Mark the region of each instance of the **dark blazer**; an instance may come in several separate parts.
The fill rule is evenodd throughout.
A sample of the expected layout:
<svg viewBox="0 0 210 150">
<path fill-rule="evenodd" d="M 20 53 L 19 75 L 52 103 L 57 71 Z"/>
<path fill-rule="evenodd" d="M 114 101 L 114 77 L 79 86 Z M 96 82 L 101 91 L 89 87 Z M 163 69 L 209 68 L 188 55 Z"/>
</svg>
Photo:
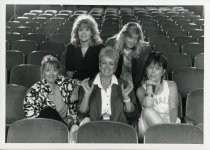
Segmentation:
<svg viewBox="0 0 210 150">
<path fill-rule="evenodd" d="M 126 87 L 127 86 L 127 82 L 120 79 L 118 79 L 118 85 L 114 84 L 112 85 L 111 98 L 111 110 L 112 114 L 110 118 L 111 121 L 114 121 L 126 123 L 132 122 L 132 120 L 134 120 L 138 119 L 139 115 L 139 111 L 136 102 L 136 98 L 134 92 L 132 91 L 129 95 L 130 98 L 132 103 L 133 103 L 135 108 L 134 111 L 130 112 L 126 112 L 124 109 L 125 104 L 124 104 L 121 90 L 121 86 L 123 83 Z M 97 121 L 102 119 L 101 112 L 101 93 L 100 88 L 96 85 L 95 84 L 89 100 L 89 109 L 88 111 L 84 113 L 78 112 L 82 118 L 85 117 L 90 117 L 91 121 Z M 84 91 L 82 87 L 81 86 L 79 94 L 79 98 L 78 107 L 82 101 L 84 93 Z"/>
</svg>

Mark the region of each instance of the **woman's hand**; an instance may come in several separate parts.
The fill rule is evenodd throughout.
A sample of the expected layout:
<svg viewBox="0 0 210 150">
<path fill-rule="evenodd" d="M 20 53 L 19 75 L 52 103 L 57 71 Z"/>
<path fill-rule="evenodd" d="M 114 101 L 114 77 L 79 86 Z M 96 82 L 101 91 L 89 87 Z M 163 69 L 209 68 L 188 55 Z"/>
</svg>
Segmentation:
<svg viewBox="0 0 210 150">
<path fill-rule="evenodd" d="M 71 102 L 74 102 L 78 100 L 78 96 L 79 86 L 77 86 L 73 89 L 70 99 Z"/>
<path fill-rule="evenodd" d="M 122 95 L 124 99 L 125 100 L 129 99 L 129 95 L 128 97 L 129 93 L 133 90 L 133 84 L 131 83 L 130 82 L 126 88 L 125 89 L 123 84 L 121 85 Z"/>
<path fill-rule="evenodd" d="M 146 93 L 147 93 L 153 94 L 154 90 L 153 92 L 153 86 L 156 86 L 157 84 L 157 83 L 151 80 L 147 80 L 146 82 L 145 80 L 146 88 Z"/>
<path fill-rule="evenodd" d="M 92 82 L 91 88 L 89 85 L 89 81 L 88 83 L 89 79 L 89 78 L 85 79 L 81 82 L 81 84 L 85 92 L 85 94 L 89 96 L 92 92 L 94 84 Z"/>
</svg>

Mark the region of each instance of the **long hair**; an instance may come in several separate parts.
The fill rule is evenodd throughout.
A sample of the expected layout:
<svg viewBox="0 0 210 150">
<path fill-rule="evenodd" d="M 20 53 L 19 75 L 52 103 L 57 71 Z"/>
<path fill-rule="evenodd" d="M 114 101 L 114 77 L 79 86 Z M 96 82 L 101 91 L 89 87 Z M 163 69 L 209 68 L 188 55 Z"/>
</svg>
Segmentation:
<svg viewBox="0 0 210 150">
<path fill-rule="evenodd" d="M 125 46 L 125 37 L 130 37 L 133 35 L 131 34 L 135 34 L 139 35 L 139 37 L 137 45 L 134 47 L 133 58 L 138 58 L 140 54 L 141 48 L 144 47 L 145 43 L 143 33 L 141 27 L 138 23 L 134 22 L 130 22 L 126 24 L 125 24 L 120 31 L 116 36 L 116 41 L 114 46 L 115 48 L 120 54 L 123 53 L 123 50 Z"/>
<path fill-rule="evenodd" d="M 92 34 L 90 45 L 90 46 L 94 46 L 95 45 L 100 44 L 102 43 L 102 39 L 100 38 L 99 33 L 98 26 L 94 18 L 90 15 L 80 15 L 75 21 L 73 25 L 72 31 L 71 34 L 71 44 L 76 45 L 74 46 L 80 47 L 81 45 L 78 35 L 78 31 L 82 24 L 84 24 L 91 30 Z"/>
</svg>

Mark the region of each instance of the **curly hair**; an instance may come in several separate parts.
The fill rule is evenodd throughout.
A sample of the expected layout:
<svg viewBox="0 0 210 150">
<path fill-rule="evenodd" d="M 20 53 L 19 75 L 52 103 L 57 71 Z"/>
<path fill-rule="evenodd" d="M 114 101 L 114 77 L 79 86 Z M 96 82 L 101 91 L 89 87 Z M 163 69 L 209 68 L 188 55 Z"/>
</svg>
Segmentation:
<svg viewBox="0 0 210 150">
<path fill-rule="evenodd" d="M 120 31 L 116 36 L 116 40 L 115 45 L 114 44 L 115 49 L 119 51 L 119 53 L 123 53 L 123 50 L 125 46 L 125 37 L 130 37 L 134 34 L 135 34 L 139 35 L 139 39 L 137 44 L 134 48 L 133 58 L 137 58 L 139 57 L 141 48 L 144 47 L 145 43 L 143 33 L 141 27 L 138 23 L 134 22 L 130 22 L 126 24 L 125 24 Z"/>
<path fill-rule="evenodd" d="M 53 65 L 53 67 L 59 70 L 59 74 L 61 70 L 61 66 L 60 63 L 58 59 L 51 55 L 48 55 L 44 56 L 41 62 L 40 72 L 41 76 L 41 79 L 44 71 L 44 67 L 45 69 L 46 64 L 48 64 L 48 63 Z"/>
<path fill-rule="evenodd" d="M 97 24 L 94 18 L 90 15 L 80 15 L 75 21 L 73 25 L 72 31 L 71 34 L 71 39 L 70 43 L 78 47 L 82 46 L 81 45 L 78 35 L 78 31 L 81 26 L 81 25 L 85 24 L 87 28 L 89 28 L 91 30 L 92 34 L 90 45 L 93 46 L 99 44 L 101 44 L 103 42 L 100 36 L 99 35 L 98 25 Z"/>
</svg>

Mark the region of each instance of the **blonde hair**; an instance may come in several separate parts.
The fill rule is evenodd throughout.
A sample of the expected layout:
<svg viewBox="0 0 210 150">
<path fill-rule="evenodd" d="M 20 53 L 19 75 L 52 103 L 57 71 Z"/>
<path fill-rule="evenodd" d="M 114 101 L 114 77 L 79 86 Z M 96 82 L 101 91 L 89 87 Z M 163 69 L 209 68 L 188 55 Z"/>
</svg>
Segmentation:
<svg viewBox="0 0 210 150">
<path fill-rule="evenodd" d="M 71 34 L 71 40 L 70 42 L 74 45 L 78 47 L 80 47 L 81 46 L 80 41 L 78 35 L 78 31 L 82 24 L 84 24 L 91 30 L 92 34 L 92 36 L 90 44 L 92 46 L 99 44 L 101 44 L 103 42 L 100 36 L 99 35 L 98 25 L 97 24 L 94 18 L 90 15 L 80 15 L 75 21 L 73 25 L 72 31 Z"/>
<path fill-rule="evenodd" d="M 140 54 L 141 49 L 143 48 L 146 42 L 145 43 L 143 33 L 141 27 L 138 23 L 134 22 L 130 22 L 126 24 L 125 24 L 118 34 L 116 36 L 116 41 L 114 46 L 116 50 L 120 53 L 123 53 L 123 50 L 125 46 L 125 37 L 130 37 L 134 34 L 135 34 L 139 35 L 139 39 L 137 44 L 134 49 L 133 56 L 133 58 L 138 58 Z"/>
</svg>

